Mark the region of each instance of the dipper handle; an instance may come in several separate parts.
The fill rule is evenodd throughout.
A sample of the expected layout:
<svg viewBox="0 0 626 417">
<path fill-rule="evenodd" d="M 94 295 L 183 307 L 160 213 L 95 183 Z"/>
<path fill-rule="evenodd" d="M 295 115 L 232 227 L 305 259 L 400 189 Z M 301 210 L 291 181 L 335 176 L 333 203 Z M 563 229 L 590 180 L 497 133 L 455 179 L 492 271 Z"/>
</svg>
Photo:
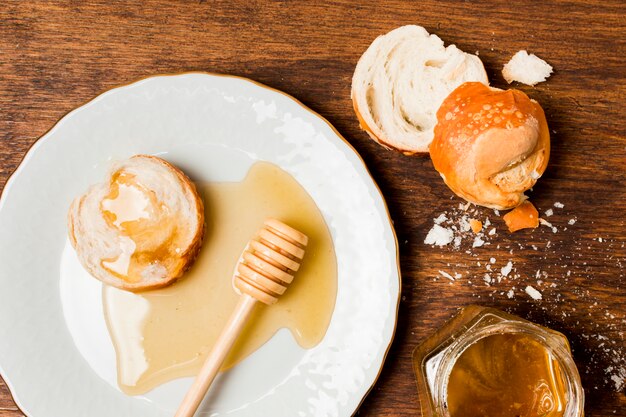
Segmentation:
<svg viewBox="0 0 626 417">
<path fill-rule="evenodd" d="M 256 302 L 254 298 L 245 294 L 241 296 L 239 301 L 206 360 L 188 392 L 180 405 L 175 417 L 192 417 L 196 411 L 213 381 L 217 375 L 222 364 L 246 322 Z"/>
<path fill-rule="evenodd" d="M 174 417 L 193 417 L 238 336 L 241 332 L 256 302 L 260 301 L 266 304 L 274 304 L 284 292 L 293 279 L 303 257 L 308 240 L 307 236 L 300 232 L 275 219 L 267 219 L 256 237 L 248 243 L 237 265 L 233 280 L 234 285 L 242 294 L 237 305 L 213 347 L 195 380 L 179 407 Z"/>
</svg>

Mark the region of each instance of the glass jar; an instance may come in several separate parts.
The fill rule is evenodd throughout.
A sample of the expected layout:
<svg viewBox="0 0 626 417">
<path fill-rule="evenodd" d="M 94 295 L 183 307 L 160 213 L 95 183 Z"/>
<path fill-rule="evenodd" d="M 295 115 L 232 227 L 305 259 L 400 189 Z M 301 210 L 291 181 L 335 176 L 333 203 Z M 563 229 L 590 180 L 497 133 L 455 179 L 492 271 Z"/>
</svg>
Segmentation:
<svg viewBox="0 0 626 417">
<path fill-rule="evenodd" d="M 461 355 L 471 346 L 485 337 L 496 335 L 515 335 L 527 337 L 545 348 L 547 352 L 557 364 L 559 382 L 563 388 L 564 406 L 563 417 L 582 417 L 584 410 L 584 393 L 577 368 L 572 358 L 568 340 L 563 334 L 495 309 L 477 306 L 468 306 L 415 349 L 413 353 L 413 365 L 416 377 L 422 413 L 426 417 L 451 417 L 448 407 L 448 383 L 454 366 Z"/>
</svg>

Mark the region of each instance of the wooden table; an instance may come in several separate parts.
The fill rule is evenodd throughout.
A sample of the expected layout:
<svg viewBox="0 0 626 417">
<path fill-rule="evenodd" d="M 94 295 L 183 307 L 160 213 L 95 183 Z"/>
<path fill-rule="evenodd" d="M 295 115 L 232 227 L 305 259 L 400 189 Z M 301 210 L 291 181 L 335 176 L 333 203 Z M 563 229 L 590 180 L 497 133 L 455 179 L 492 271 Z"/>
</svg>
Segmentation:
<svg viewBox="0 0 626 417">
<path fill-rule="evenodd" d="M 626 286 L 624 280 L 626 195 L 626 64 L 626 4 L 622 1 L 441 1 L 333 2 L 189 1 L 114 2 L 102 0 L 78 1 L 7 1 L 0 4 L 0 190 L 34 141 L 66 113 L 109 88 L 153 74 L 201 70 L 245 76 L 287 92 L 327 118 L 362 155 L 388 201 L 400 244 L 403 291 L 396 336 L 379 380 L 358 411 L 363 416 L 419 416 L 420 412 L 410 355 L 417 344 L 452 316 L 462 306 L 473 303 L 497 307 L 564 332 L 570 339 L 586 392 L 586 416 L 626 416 L 626 396 L 617 390 L 619 368 L 626 369 Z M 491 244 L 471 250 L 471 241 L 464 239 L 462 249 L 430 247 L 422 243 L 436 216 L 459 205 L 425 156 L 408 157 L 381 148 L 360 131 L 350 101 L 351 76 L 358 58 L 375 37 L 403 24 L 418 24 L 468 52 L 479 52 L 494 86 L 507 87 L 500 73 L 503 64 L 519 49 L 527 49 L 550 62 L 556 70 L 547 83 L 521 88 L 544 106 L 552 133 L 553 152 L 548 170 L 530 196 L 542 213 L 551 207 L 555 214 L 545 218 L 557 228 L 557 234 L 545 225 L 534 231 L 506 232 L 501 218 L 484 208 L 471 216 L 490 219 L 498 234 L 489 237 Z M 487 286 L 483 278 L 493 257 L 492 276 L 510 260 L 515 268 L 506 280 Z M 4 384 L 0 384 L 0 417 L 21 416 Z M 544 299 L 535 302 L 522 290 L 529 284 L 541 291 Z M 439 271 L 463 274 L 455 283 L 443 277 Z M 506 295 L 515 286 L 512 299 Z"/>
</svg>

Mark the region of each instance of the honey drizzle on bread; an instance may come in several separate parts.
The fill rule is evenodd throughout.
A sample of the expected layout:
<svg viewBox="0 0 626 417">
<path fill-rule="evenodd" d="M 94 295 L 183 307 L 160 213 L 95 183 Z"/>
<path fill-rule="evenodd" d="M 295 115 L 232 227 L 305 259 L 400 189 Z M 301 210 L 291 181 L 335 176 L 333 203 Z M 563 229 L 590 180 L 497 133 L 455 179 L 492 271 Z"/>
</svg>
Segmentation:
<svg viewBox="0 0 626 417">
<path fill-rule="evenodd" d="M 123 289 L 135 291 L 161 287 L 178 279 L 193 262 L 200 248 L 204 231 L 204 213 L 203 204 L 192 182 L 178 169 L 161 158 L 145 155 L 137 155 L 127 160 L 119 162 L 113 167 L 104 183 L 94 185 L 84 194 L 75 199 L 68 214 L 68 226 L 70 240 L 82 264 L 93 276 L 107 284 Z"/>
<path fill-rule="evenodd" d="M 176 256 L 181 250 L 183 236 L 179 233 L 176 218 L 180 213 L 170 211 L 166 205 L 159 201 L 154 191 L 145 188 L 137 180 L 136 176 L 119 170 L 112 176 L 109 186 L 109 193 L 101 202 L 100 207 L 103 217 L 110 227 L 118 230 L 120 234 L 120 245 L 123 251 L 114 258 L 102 259 L 101 266 L 109 272 L 122 280 L 133 283 L 141 282 L 143 269 L 151 267 L 162 268 L 161 275 L 180 275 L 180 261 Z"/>
</svg>

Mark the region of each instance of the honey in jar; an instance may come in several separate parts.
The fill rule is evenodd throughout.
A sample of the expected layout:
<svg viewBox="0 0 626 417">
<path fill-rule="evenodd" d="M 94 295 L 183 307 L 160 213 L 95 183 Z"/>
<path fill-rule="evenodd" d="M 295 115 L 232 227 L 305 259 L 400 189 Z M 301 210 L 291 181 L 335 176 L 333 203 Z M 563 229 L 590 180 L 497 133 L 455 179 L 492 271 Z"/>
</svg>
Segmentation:
<svg viewBox="0 0 626 417">
<path fill-rule="evenodd" d="M 583 417 L 584 396 L 578 372 L 571 356 L 567 339 L 560 333 L 494 309 L 475 306 L 469 306 L 414 350 L 413 358 L 423 415 L 434 417 Z"/>
</svg>

